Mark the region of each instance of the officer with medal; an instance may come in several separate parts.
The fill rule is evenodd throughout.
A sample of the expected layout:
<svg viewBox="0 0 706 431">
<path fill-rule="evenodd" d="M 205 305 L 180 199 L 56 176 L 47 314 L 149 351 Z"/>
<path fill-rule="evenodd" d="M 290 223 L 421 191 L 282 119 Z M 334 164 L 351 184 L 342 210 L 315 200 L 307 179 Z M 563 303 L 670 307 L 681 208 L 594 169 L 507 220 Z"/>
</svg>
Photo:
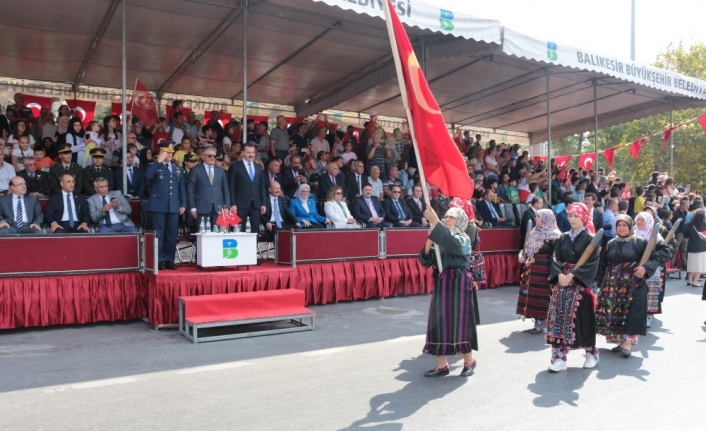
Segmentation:
<svg viewBox="0 0 706 431">
<path fill-rule="evenodd" d="M 172 163 L 172 159 L 174 152 L 174 141 L 164 141 L 159 144 L 159 153 L 154 162 L 148 165 L 145 174 L 146 179 L 151 181 L 152 187 L 148 201 L 144 205 L 144 209 L 151 213 L 153 227 L 158 238 L 158 259 L 159 269 L 177 269 L 174 261 L 178 235 L 179 216 L 185 212 L 187 201 L 185 186 L 185 177 L 183 169 Z"/>
<path fill-rule="evenodd" d="M 65 174 L 69 174 L 73 176 L 76 186 L 80 189 L 76 191 L 79 192 L 83 184 L 83 170 L 80 165 L 72 162 L 72 151 L 71 144 L 63 144 L 56 149 L 60 159 L 60 162 L 54 163 L 49 172 L 49 182 L 51 193 L 59 193 L 62 189 L 60 182 L 61 177 Z"/>
<path fill-rule="evenodd" d="M 83 194 L 88 197 L 96 193 L 94 185 L 95 178 L 102 177 L 108 181 L 108 190 L 110 191 L 114 190 L 114 175 L 111 168 L 104 165 L 105 156 L 108 152 L 102 148 L 94 148 L 90 150 L 90 154 L 92 157 L 92 165 L 85 167 L 84 170 Z"/>
</svg>

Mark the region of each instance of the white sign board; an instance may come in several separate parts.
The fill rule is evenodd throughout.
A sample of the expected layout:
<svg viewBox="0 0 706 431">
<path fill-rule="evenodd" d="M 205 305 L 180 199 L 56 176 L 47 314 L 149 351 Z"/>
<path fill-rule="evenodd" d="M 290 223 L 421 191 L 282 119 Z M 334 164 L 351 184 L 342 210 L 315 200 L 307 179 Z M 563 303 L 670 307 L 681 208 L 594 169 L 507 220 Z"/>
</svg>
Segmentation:
<svg viewBox="0 0 706 431">
<path fill-rule="evenodd" d="M 251 233 L 195 233 L 197 240 L 197 264 L 202 267 L 257 265 L 257 234 Z"/>
</svg>

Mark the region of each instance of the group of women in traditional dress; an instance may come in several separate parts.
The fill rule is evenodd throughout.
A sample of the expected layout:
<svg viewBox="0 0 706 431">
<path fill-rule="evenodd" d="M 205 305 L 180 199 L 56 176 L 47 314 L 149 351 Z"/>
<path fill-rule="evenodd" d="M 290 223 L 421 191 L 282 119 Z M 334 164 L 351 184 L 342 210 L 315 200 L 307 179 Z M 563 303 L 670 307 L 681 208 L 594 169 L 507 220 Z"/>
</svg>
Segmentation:
<svg viewBox="0 0 706 431">
<path fill-rule="evenodd" d="M 637 214 L 635 223 L 628 215 L 617 215 L 616 228 L 617 234 L 601 252 L 600 238 L 596 236 L 591 210 L 582 203 L 573 203 L 567 209 L 570 231 L 561 234 L 552 210 L 544 209 L 537 211 L 535 226 L 530 232 L 518 258 L 524 266 L 517 307 L 518 316 L 536 320 L 532 333 L 543 333 L 551 347 L 550 371 L 559 372 L 567 369 L 567 355 L 571 350 L 584 349 L 586 353 L 584 368 L 594 368 L 600 359 L 595 337 L 603 334 L 609 342 L 617 345 L 611 350 L 629 358 L 640 335 L 645 335 L 650 321 L 649 314 L 661 312 L 660 304 L 663 294 L 662 266 L 672 257 L 673 248 L 659 231 L 651 214 L 644 212 Z M 434 267 L 435 286 L 432 296 L 424 352 L 437 356 L 437 365 L 424 374 L 428 377 L 449 375 L 448 355 L 464 355 L 464 365 L 459 375 L 466 377 L 473 374 L 477 363 L 472 352 L 478 348 L 476 327 L 479 323 L 474 266 L 472 256 L 477 236 L 476 227 L 469 228 L 469 213 L 461 208 L 451 206 L 445 213 L 442 223 L 434 209 L 428 208 L 424 215 L 430 222 L 429 237 L 419 256 L 420 263 L 426 267 Z M 593 290 L 594 281 L 598 275 L 598 294 Z"/>
</svg>

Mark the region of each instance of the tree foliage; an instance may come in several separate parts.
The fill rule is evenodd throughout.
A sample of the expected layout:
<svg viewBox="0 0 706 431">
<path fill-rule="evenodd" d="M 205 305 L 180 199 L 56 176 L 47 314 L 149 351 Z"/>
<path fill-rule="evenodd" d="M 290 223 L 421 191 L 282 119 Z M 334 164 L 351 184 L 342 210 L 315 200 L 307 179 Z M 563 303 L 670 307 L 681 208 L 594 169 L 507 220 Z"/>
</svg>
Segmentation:
<svg viewBox="0 0 706 431">
<path fill-rule="evenodd" d="M 658 134 L 645 142 L 637 159 L 633 161 L 627 145 L 615 151 L 613 168 L 623 180 L 631 184 L 642 184 L 648 180 L 653 171 L 670 172 L 670 148 L 661 149 L 662 141 L 662 131 L 670 127 L 669 113 L 652 116 L 598 130 L 598 144 L 599 152 L 620 144 L 627 144 L 649 135 Z M 700 163 L 706 157 L 706 135 L 698 122 L 694 121 L 674 132 L 674 167 L 673 176 L 679 184 L 691 184 L 692 189 L 706 189 L 706 177 L 703 176 Z M 659 53 L 654 66 L 706 81 L 706 44 L 700 43 L 686 47 L 680 43 L 676 45 L 670 45 L 663 51 Z M 580 154 L 593 151 L 595 141 L 593 132 L 582 135 L 574 135 L 552 142 L 552 155 Z M 688 109 L 673 112 L 674 124 L 690 120 L 704 113 L 704 109 Z M 607 167 L 606 159 L 599 155 L 598 166 Z M 573 167 L 578 162 L 576 158 L 572 160 Z M 581 141 L 590 145 L 580 145 Z"/>
</svg>

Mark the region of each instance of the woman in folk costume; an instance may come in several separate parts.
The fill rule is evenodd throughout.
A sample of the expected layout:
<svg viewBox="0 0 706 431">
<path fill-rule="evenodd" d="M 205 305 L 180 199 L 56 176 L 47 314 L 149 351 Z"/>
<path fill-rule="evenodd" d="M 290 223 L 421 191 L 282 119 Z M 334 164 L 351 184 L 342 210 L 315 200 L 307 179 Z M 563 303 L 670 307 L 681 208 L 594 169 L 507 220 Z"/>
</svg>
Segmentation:
<svg viewBox="0 0 706 431">
<path fill-rule="evenodd" d="M 447 210 L 442 224 L 434 210 L 429 207 L 424 214 L 430 224 L 428 239 L 419 256 L 420 263 L 426 267 L 434 266 L 434 290 L 431 300 L 425 346 L 423 352 L 437 356 L 437 366 L 424 373 L 428 377 L 444 376 L 449 374 L 449 366 L 446 356 L 462 354 L 464 358 L 464 365 L 460 375 L 466 377 L 473 375 L 476 364 L 472 351 L 478 349 L 476 326 L 476 307 L 474 299 L 474 290 L 470 269 L 471 242 L 465 231 L 468 225 L 468 216 L 461 208 L 451 208 Z M 441 258 L 442 270 L 440 273 L 437 264 L 437 252 Z"/>
<path fill-rule="evenodd" d="M 639 335 L 646 335 L 646 320 L 648 296 L 648 280 L 662 263 L 669 259 L 671 252 L 670 248 L 658 235 L 656 244 L 645 263 L 640 264 L 652 233 L 652 225 L 649 230 L 641 229 L 639 233 L 633 231 L 633 221 L 628 215 L 618 215 L 616 219 L 617 237 L 608 242 L 603 257 L 606 273 L 601 285 L 600 297 L 596 314 L 597 332 L 606 336 L 607 342 L 619 344 L 611 351 L 622 352 L 623 357 L 630 357 L 632 348 L 637 344 Z"/>
<path fill-rule="evenodd" d="M 654 314 L 661 314 L 661 303 L 663 300 L 663 290 L 665 286 L 665 267 L 666 261 L 660 260 L 660 264 L 655 270 L 653 275 L 649 277 L 646 281 L 648 289 L 647 292 L 647 306 L 646 327 L 650 329 Z M 635 217 L 635 235 L 649 241 L 655 225 L 655 220 L 650 212 L 646 211 L 638 213 Z M 666 231 L 663 225 L 659 227 L 658 240 L 663 241 Z M 670 252 L 670 258 L 672 257 Z"/>
<path fill-rule="evenodd" d="M 540 209 L 536 218 L 536 225 L 529 233 L 526 240 L 524 249 L 520 251 L 518 258 L 519 263 L 524 264 L 525 270 L 521 276 L 520 289 L 517 306 L 517 315 L 524 319 L 528 317 L 534 319 L 535 323 L 531 333 L 536 334 L 543 332 L 545 328 L 551 290 L 549 279 L 551 258 L 557 241 L 561 235 L 561 231 L 557 227 L 556 219 L 551 209 Z"/>
<path fill-rule="evenodd" d="M 592 212 L 582 203 L 572 203 L 567 210 L 571 229 L 560 236 L 555 247 L 551 263 L 549 279 L 552 289 L 547 317 L 546 338 L 552 346 L 552 356 L 549 371 L 559 372 L 567 369 L 567 354 L 574 349 L 584 348 L 586 352 L 585 368 L 594 368 L 599 360 L 598 350 L 595 346 L 596 335 L 595 330 L 595 296 L 590 287 L 598 268 L 599 263 L 598 248 L 593 239 L 595 232 L 592 219 Z M 579 261 L 582 265 L 576 265 Z"/>
<path fill-rule="evenodd" d="M 471 201 L 456 197 L 450 200 L 449 207 L 453 207 L 462 209 L 468 217 L 469 222 L 465 232 L 469 238 L 471 243 L 470 270 L 472 274 L 472 282 L 474 289 L 474 303 L 477 308 L 477 302 L 475 292 L 481 288 L 481 286 L 486 284 L 486 278 L 484 268 L 484 259 L 481 251 L 475 251 L 479 240 L 479 229 L 474 222 L 475 218 L 475 212 Z M 476 323 L 480 324 L 478 311 L 476 307 Z"/>
</svg>

